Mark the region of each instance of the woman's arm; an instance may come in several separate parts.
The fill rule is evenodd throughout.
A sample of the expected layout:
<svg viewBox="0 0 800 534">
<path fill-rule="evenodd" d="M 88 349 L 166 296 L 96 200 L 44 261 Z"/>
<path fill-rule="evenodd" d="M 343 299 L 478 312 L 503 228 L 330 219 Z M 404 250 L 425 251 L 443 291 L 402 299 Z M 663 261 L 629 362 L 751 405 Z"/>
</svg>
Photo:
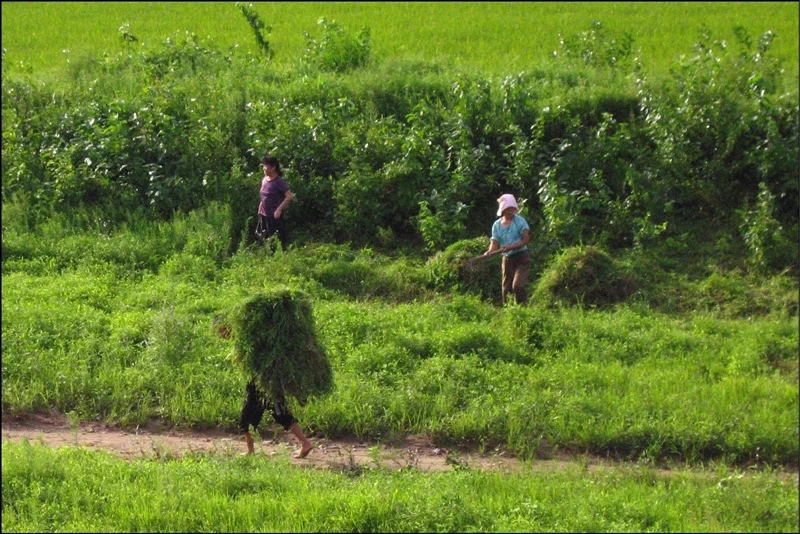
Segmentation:
<svg viewBox="0 0 800 534">
<path fill-rule="evenodd" d="M 295 197 L 293 193 L 289 190 L 287 190 L 283 201 L 276 209 L 274 213 L 274 218 L 280 218 L 283 210 L 288 206 Z"/>
<path fill-rule="evenodd" d="M 496 253 L 500 252 L 499 243 L 494 239 L 490 239 L 490 245 L 486 252 L 482 255 L 486 256 L 490 256 Z"/>
<path fill-rule="evenodd" d="M 522 231 L 522 236 L 521 240 L 511 245 L 504 247 L 500 252 L 509 252 L 521 248 L 526 245 L 530 242 L 530 233 L 527 229 Z"/>
</svg>

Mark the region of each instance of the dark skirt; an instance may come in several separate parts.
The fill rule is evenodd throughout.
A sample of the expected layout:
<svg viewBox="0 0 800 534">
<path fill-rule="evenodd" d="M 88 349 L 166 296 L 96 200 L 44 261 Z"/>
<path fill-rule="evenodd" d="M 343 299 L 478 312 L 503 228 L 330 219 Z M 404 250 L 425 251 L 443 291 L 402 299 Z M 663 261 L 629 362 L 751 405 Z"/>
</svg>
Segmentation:
<svg viewBox="0 0 800 534">
<path fill-rule="evenodd" d="M 265 410 L 269 411 L 275 421 L 281 425 L 285 430 L 289 430 L 292 424 L 297 421 L 288 409 L 283 399 L 274 402 L 264 399 L 256 387 L 253 380 L 246 386 L 246 399 L 241 412 L 239 427 L 242 432 L 248 432 L 251 425 L 254 429 L 259 425 Z"/>
<path fill-rule="evenodd" d="M 288 243 L 284 219 L 282 218 L 276 219 L 272 217 L 261 215 L 259 214 L 256 232 L 257 237 L 262 240 L 266 240 L 273 235 L 277 234 L 279 240 L 281 244 L 282 249 L 286 250 Z"/>
</svg>

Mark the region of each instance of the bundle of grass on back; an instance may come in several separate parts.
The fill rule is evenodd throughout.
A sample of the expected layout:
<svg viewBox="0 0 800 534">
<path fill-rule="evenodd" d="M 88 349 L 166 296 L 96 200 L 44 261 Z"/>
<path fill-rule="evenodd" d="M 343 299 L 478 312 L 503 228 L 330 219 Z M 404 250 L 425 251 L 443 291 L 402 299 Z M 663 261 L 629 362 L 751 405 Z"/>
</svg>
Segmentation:
<svg viewBox="0 0 800 534">
<path fill-rule="evenodd" d="M 311 396 L 322 396 L 329 393 L 333 387 L 332 370 L 325 351 L 317 342 L 310 300 L 303 292 L 286 288 L 257 293 L 243 302 L 233 310 L 230 317 L 235 337 L 234 359 L 255 381 L 257 387 L 267 399 L 277 400 L 286 395 L 293 397 L 303 406 Z"/>
</svg>

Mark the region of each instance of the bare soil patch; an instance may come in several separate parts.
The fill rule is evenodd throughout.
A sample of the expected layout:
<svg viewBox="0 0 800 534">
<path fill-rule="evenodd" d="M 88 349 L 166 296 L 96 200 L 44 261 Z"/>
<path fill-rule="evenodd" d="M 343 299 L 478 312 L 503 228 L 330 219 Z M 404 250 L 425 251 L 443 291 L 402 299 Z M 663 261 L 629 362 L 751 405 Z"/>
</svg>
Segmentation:
<svg viewBox="0 0 800 534">
<path fill-rule="evenodd" d="M 97 422 L 81 422 L 76 428 L 72 427 L 68 418 L 61 414 L 42 413 L 21 417 L 4 417 L 2 424 L 2 440 L 41 442 L 53 447 L 76 446 L 107 450 L 124 459 L 148 457 L 177 457 L 194 452 L 214 452 L 226 454 L 244 453 L 245 447 L 242 436 L 222 429 L 201 430 L 172 428 L 153 422 L 144 427 L 120 428 Z M 335 440 L 310 436 L 315 447 L 305 459 L 292 458 L 292 453 L 298 448 L 293 436 L 274 425 L 262 429 L 261 440 L 256 440 L 256 455 L 270 456 L 287 456 L 294 465 L 333 469 L 350 470 L 368 467 L 411 468 L 427 471 L 451 470 L 461 466 L 484 470 L 519 470 L 525 463 L 505 452 L 497 450 L 487 454 L 457 451 L 436 446 L 426 436 L 409 436 L 397 444 L 370 443 L 353 439 Z"/>
<path fill-rule="evenodd" d="M 554 453 L 550 458 L 524 461 L 501 449 L 496 449 L 485 453 L 444 448 L 436 445 L 427 436 L 413 435 L 392 444 L 366 442 L 355 439 L 332 439 L 310 436 L 315 447 L 305 459 L 296 459 L 291 455 L 298 447 L 293 437 L 275 424 L 262 429 L 261 439 L 256 441 L 256 455 L 268 457 L 287 457 L 295 466 L 344 471 L 352 471 L 380 467 L 392 469 L 413 469 L 423 471 L 448 471 L 464 468 L 485 471 L 515 472 L 521 470 L 532 473 L 565 469 L 569 466 L 580 465 L 588 472 L 636 464 L 621 462 L 585 455 L 571 455 L 567 453 Z M 149 458 L 179 458 L 188 453 L 215 453 L 238 455 L 246 451 L 242 436 L 223 429 L 206 430 L 173 428 L 155 421 L 143 427 L 120 428 L 100 422 L 81 422 L 74 428 L 66 416 L 55 413 L 39 413 L 16 417 L 4 416 L 2 422 L 2 440 L 40 442 L 52 447 L 75 446 L 106 450 L 124 459 Z M 798 472 L 782 471 L 782 476 L 798 484 Z M 667 475 L 679 472 L 661 467 L 660 472 Z M 695 470 L 697 475 L 710 475 L 709 471 Z"/>
</svg>

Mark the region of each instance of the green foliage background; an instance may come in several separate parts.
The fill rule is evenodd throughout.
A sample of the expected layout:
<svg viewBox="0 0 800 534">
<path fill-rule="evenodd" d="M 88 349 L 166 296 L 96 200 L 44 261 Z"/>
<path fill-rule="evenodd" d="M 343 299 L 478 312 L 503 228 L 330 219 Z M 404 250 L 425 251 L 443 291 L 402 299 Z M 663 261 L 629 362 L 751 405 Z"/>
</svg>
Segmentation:
<svg viewBox="0 0 800 534">
<path fill-rule="evenodd" d="M 636 54 L 631 35 L 615 36 L 600 22 L 561 41 L 552 61 L 534 70 L 495 77 L 436 64 L 371 58 L 372 42 L 369 31 L 351 32 L 323 17 L 302 56 L 288 68 L 278 68 L 264 55 L 222 49 L 190 32 L 167 39 L 155 50 L 135 48 L 128 30 L 121 32 L 124 51 L 74 64 L 67 79 L 51 84 L 34 84 L 30 75 L 3 60 L 3 199 L 24 205 L 30 229 L 55 212 L 96 215 L 115 226 L 139 216 L 162 221 L 216 201 L 230 203 L 233 216 L 228 252 L 234 251 L 243 232 L 251 236 L 259 155 L 269 151 L 280 158 L 298 198 L 290 230 L 332 241 L 371 245 L 424 244 L 431 250 L 480 234 L 498 195 L 511 190 L 526 203 L 526 213 L 540 228 L 544 255 L 574 245 L 596 245 L 613 249 L 641 247 L 712 224 L 718 235 L 732 235 L 752 268 L 770 272 L 797 268 L 798 156 L 797 95 L 787 91 L 781 62 L 770 54 L 776 36 L 770 31 L 755 39 L 744 27 L 733 28 L 734 45 L 702 29 L 690 55 L 676 61 L 665 79 L 655 83 Z"/>
</svg>

